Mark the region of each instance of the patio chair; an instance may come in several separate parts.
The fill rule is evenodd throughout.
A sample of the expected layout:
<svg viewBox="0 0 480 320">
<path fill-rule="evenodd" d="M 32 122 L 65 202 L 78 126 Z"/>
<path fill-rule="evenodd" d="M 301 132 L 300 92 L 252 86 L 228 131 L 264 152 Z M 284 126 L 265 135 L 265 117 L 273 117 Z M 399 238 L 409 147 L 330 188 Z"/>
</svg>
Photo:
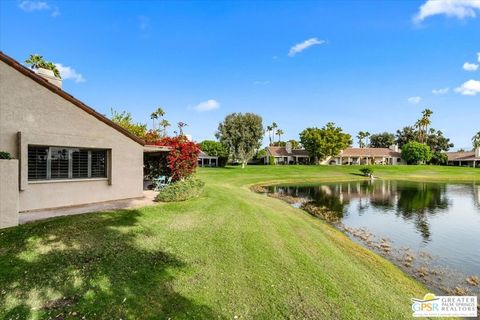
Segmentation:
<svg viewBox="0 0 480 320">
<path fill-rule="evenodd" d="M 166 176 L 160 176 L 156 178 L 151 179 L 154 186 L 154 190 L 157 191 L 161 188 L 160 186 L 164 185 L 166 180 Z"/>
<path fill-rule="evenodd" d="M 154 191 L 159 191 L 165 187 L 172 182 L 172 177 L 169 177 L 167 178 L 163 176 L 164 179 L 156 185 Z"/>
</svg>

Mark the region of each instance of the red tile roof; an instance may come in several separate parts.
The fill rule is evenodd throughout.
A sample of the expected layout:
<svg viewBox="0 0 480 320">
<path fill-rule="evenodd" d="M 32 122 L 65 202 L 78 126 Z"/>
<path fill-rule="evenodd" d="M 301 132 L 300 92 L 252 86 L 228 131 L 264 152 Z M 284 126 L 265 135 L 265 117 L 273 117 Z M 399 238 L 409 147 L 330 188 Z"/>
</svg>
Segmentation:
<svg viewBox="0 0 480 320">
<path fill-rule="evenodd" d="M 267 153 L 272 156 L 277 157 L 297 156 L 308 156 L 308 152 L 306 150 L 300 149 L 292 149 L 292 153 L 287 152 L 286 148 L 284 147 L 278 147 L 271 146 L 267 147 Z"/>
<path fill-rule="evenodd" d="M 18 62 L 1 51 L 0 52 L 0 60 L 18 71 L 24 75 L 30 78 L 47 89 L 63 98 L 89 114 L 133 140 L 139 144 L 144 145 L 144 141 L 140 138 L 134 135 L 128 131 L 93 109 L 71 95 L 64 91 L 60 88 L 50 83 L 42 77 L 38 75 L 31 70 L 25 67 Z"/>
<path fill-rule="evenodd" d="M 401 153 L 400 152 L 396 152 L 388 148 L 348 148 L 344 150 L 343 151 L 339 156 L 346 157 L 397 157 L 401 157 Z"/>
<path fill-rule="evenodd" d="M 447 152 L 448 160 L 451 161 L 469 161 L 480 160 L 480 157 L 475 157 L 475 152 L 473 151 L 466 152 L 462 151 L 458 152 Z"/>
</svg>

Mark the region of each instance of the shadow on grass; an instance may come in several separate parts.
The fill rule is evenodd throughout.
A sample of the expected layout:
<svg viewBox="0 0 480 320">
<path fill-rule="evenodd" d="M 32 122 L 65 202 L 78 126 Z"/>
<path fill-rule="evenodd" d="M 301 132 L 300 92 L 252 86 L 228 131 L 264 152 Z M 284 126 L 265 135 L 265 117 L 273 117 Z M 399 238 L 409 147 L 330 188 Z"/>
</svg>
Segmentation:
<svg viewBox="0 0 480 320">
<path fill-rule="evenodd" d="M 160 245 L 155 245 L 155 235 L 137 223 L 140 213 L 136 210 L 124 210 L 113 213 L 103 213 L 50 220 L 0 231 L 0 318 L 5 319 L 52 318 L 108 318 L 112 319 L 127 318 L 218 318 L 208 306 L 197 304 L 175 291 L 173 283 L 176 274 L 187 266 L 172 254 L 161 250 Z M 149 245 L 142 245 L 146 239 Z"/>
</svg>

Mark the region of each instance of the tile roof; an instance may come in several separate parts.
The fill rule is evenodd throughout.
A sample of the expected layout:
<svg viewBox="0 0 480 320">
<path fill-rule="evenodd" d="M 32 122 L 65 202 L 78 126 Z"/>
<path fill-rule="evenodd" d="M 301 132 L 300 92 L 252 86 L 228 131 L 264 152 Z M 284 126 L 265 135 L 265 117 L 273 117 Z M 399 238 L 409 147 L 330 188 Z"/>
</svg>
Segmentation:
<svg viewBox="0 0 480 320">
<path fill-rule="evenodd" d="M 451 161 L 467 161 L 480 160 L 480 157 L 475 157 L 475 152 L 473 151 L 466 152 L 462 151 L 458 152 L 447 152 L 448 160 Z"/>
<path fill-rule="evenodd" d="M 267 146 L 267 151 L 271 156 L 278 157 L 297 156 L 308 156 L 308 152 L 306 150 L 300 149 L 292 149 L 292 153 L 287 152 L 286 148 L 284 147 L 279 147 L 269 146 L 268 148 Z"/>
<path fill-rule="evenodd" d="M 358 157 L 362 156 L 375 157 L 401 157 L 401 153 L 399 152 L 394 151 L 388 148 L 348 148 L 344 150 L 343 151 L 339 156 L 346 157 Z"/>
<path fill-rule="evenodd" d="M 64 91 L 60 88 L 50 83 L 42 77 L 38 75 L 31 70 L 25 67 L 18 62 L 1 51 L 0 52 L 0 60 L 36 82 L 52 92 L 60 96 L 71 103 L 89 114 L 113 128 L 141 145 L 145 144 L 142 139 L 134 135 L 128 131 L 93 109 L 71 95 Z"/>
</svg>

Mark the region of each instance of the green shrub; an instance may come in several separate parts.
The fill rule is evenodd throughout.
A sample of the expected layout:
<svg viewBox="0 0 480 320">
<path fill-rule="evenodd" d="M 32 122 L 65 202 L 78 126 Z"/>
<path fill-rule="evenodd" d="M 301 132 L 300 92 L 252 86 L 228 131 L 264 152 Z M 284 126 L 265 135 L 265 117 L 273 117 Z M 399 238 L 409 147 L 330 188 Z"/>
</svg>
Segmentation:
<svg viewBox="0 0 480 320">
<path fill-rule="evenodd" d="M 269 165 L 275 165 L 275 158 L 274 156 L 270 156 L 268 157 L 269 163 Z"/>
<path fill-rule="evenodd" d="M 193 178 L 186 178 L 188 179 L 178 181 L 168 185 L 162 189 L 156 197 L 156 201 L 167 202 L 172 202 L 188 200 L 188 199 L 199 196 L 203 191 L 205 183 L 199 179 Z"/>
<path fill-rule="evenodd" d="M 408 164 L 424 164 L 430 161 L 432 154 L 430 147 L 428 145 L 414 141 L 405 144 L 402 148 L 402 157 L 406 160 Z"/>
<path fill-rule="evenodd" d="M 11 154 L 7 152 L 1 151 L 0 152 L 0 159 L 12 159 Z"/>
<path fill-rule="evenodd" d="M 371 176 L 373 174 L 373 170 L 371 168 L 365 167 L 358 170 L 365 176 Z"/>
<path fill-rule="evenodd" d="M 429 164 L 438 165 L 447 165 L 448 163 L 448 157 L 446 153 L 438 152 L 434 152 L 429 162 Z"/>
</svg>

